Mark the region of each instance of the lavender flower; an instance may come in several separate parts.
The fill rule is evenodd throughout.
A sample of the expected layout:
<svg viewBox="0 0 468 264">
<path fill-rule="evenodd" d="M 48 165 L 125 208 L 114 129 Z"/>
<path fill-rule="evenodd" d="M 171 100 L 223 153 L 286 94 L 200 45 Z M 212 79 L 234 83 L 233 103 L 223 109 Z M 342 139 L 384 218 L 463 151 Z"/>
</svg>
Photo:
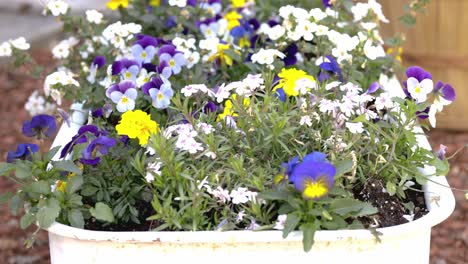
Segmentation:
<svg viewBox="0 0 468 264">
<path fill-rule="evenodd" d="M 169 82 L 164 82 L 160 87 L 159 89 L 155 88 L 152 88 L 147 91 L 152 99 L 152 104 L 155 108 L 160 109 L 164 109 L 168 107 L 170 103 L 171 98 L 173 97 L 174 93 Z"/>
<path fill-rule="evenodd" d="M 135 83 L 131 81 L 124 81 L 119 84 L 114 85 L 109 88 L 106 92 L 106 94 L 113 102 L 117 104 L 116 107 L 119 112 L 124 112 L 135 109 L 135 101 L 137 97 L 137 92 Z"/>
<path fill-rule="evenodd" d="M 116 75 L 121 74 L 122 78 L 122 79 L 136 81 L 137 76 L 140 70 L 140 63 L 135 60 L 123 59 L 121 60 L 115 61 L 112 65 L 112 75 Z"/>
</svg>

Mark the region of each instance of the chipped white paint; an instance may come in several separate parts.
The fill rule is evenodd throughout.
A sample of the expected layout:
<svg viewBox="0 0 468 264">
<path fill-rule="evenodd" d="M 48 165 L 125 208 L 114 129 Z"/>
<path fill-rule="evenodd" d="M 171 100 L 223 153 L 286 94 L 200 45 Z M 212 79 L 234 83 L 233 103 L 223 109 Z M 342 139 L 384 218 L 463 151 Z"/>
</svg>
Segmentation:
<svg viewBox="0 0 468 264">
<path fill-rule="evenodd" d="M 300 232 L 293 232 L 287 239 L 283 239 L 280 231 L 238 231 L 220 232 L 214 231 L 192 232 L 110 232 L 82 230 L 56 223 L 48 229 L 52 264 L 110 263 L 114 264 L 145 263 L 214 263 L 231 264 L 263 262 L 270 264 L 277 263 L 380 263 L 411 263 L 418 264 L 429 263 L 430 238 L 431 228 L 446 219 L 454 210 L 455 200 L 451 190 L 440 185 L 448 185 L 445 177 L 430 177 L 431 181 L 424 187 L 426 203 L 430 211 L 427 215 L 415 221 L 397 226 L 377 229 L 381 234 L 381 243 L 377 242 L 371 232 L 364 230 L 319 231 L 315 235 L 315 243 L 310 253 L 304 253 L 302 249 L 302 238 Z M 74 134 L 68 130 L 65 134 L 59 133 L 56 141 L 67 142 Z M 425 136 L 420 136 L 418 141 L 423 147 L 431 148 Z"/>
</svg>

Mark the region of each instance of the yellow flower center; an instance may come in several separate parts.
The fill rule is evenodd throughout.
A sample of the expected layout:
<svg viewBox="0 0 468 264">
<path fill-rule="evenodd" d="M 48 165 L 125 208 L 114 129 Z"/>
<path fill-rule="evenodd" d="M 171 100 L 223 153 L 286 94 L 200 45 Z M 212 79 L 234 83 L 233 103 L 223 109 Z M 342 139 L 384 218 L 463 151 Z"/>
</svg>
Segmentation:
<svg viewBox="0 0 468 264">
<path fill-rule="evenodd" d="M 125 75 L 125 79 L 130 79 L 132 76 L 131 72 L 127 71 L 126 73 L 125 71 L 124 77 Z"/>
<path fill-rule="evenodd" d="M 169 61 L 169 65 L 172 67 L 174 67 L 176 64 L 174 59 L 172 59 Z"/>
<path fill-rule="evenodd" d="M 421 92 L 421 87 L 418 85 L 415 89 L 415 93 L 419 93 L 418 94 Z"/>
<path fill-rule="evenodd" d="M 158 100 L 162 100 L 164 97 L 164 96 L 160 91 L 157 96 Z"/>
<path fill-rule="evenodd" d="M 303 194 L 304 198 L 313 199 L 321 197 L 328 193 L 328 187 L 326 183 L 325 183 L 323 179 L 317 180 L 319 181 L 308 180 L 304 183 L 305 187 L 303 191 Z"/>
<path fill-rule="evenodd" d="M 121 98 L 121 103 L 126 104 L 130 101 L 129 100 L 128 97 L 124 96 Z"/>
<path fill-rule="evenodd" d="M 147 53 L 143 51 L 141 55 L 142 58 L 146 58 L 147 57 Z"/>
</svg>

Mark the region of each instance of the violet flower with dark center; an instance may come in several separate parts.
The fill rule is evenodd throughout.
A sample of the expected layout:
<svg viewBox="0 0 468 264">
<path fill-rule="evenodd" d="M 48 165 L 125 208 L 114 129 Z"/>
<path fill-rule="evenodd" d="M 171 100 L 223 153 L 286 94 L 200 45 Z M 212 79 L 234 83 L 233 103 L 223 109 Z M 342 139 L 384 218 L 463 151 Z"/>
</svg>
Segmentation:
<svg viewBox="0 0 468 264">
<path fill-rule="evenodd" d="M 322 71 L 326 71 L 326 74 L 320 74 L 319 77 L 319 81 L 322 82 L 329 79 L 330 77 L 329 73 L 330 74 L 335 74 L 340 82 L 344 82 L 344 80 L 341 69 L 339 65 L 332 55 L 329 55 L 325 56 L 328 61 L 326 61 L 322 62 L 319 66 Z"/>
<path fill-rule="evenodd" d="M 108 153 L 110 148 L 114 146 L 117 142 L 114 138 L 110 138 L 106 136 L 101 136 L 91 141 L 91 143 L 84 149 L 83 153 L 83 157 L 79 160 L 84 164 L 95 166 L 99 163 L 101 159 L 101 155 L 105 155 Z M 99 153 L 101 154 L 100 156 L 96 155 Z"/>
<path fill-rule="evenodd" d="M 33 117 L 31 121 L 24 121 L 22 131 L 25 136 L 31 137 L 35 137 L 39 139 L 47 138 L 53 136 L 57 128 L 56 122 L 54 117 L 45 114 L 41 114 Z"/>
<path fill-rule="evenodd" d="M 218 107 L 214 102 L 210 101 L 205 105 L 204 110 L 205 113 L 209 113 L 216 112 L 218 109 Z"/>
<path fill-rule="evenodd" d="M 32 154 L 37 152 L 40 148 L 35 144 L 19 144 L 17 147 L 16 151 L 10 151 L 7 153 L 7 157 L 6 159 L 7 163 L 12 163 L 16 161 L 17 160 L 30 160 Z"/>
<path fill-rule="evenodd" d="M 155 88 L 155 89 L 159 89 L 164 83 L 164 81 L 159 77 L 153 77 L 150 82 L 144 84 L 141 88 L 144 94 L 149 95 L 150 95 L 149 90 Z"/>
<path fill-rule="evenodd" d="M 106 58 L 103 56 L 97 55 L 99 56 L 96 56 L 93 60 L 92 64 L 95 65 L 96 65 L 97 69 L 99 69 L 105 65 L 106 63 Z"/>
<path fill-rule="evenodd" d="M 144 49 L 150 46 L 154 47 L 155 48 L 159 46 L 160 44 L 160 39 L 156 38 L 152 36 L 141 34 L 140 33 L 137 37 L 138 39 L 139 40 L 135 41 L 133 45 L 138 45 L 142 47 Z"/>
</svg>

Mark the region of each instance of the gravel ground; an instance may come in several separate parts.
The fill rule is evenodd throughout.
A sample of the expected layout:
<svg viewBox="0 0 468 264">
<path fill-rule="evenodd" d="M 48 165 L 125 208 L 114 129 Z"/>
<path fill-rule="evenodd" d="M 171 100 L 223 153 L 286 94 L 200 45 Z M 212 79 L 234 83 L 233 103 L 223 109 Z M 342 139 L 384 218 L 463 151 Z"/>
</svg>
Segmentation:
<svg viewBox="0 0 468 264">
<path fill-rule="evenodd" d="M 0 161 L 4 161 L 7 151 L 15 149 L 17 143 L 28 142 L 27 138 L 23 137 L 20 132 L 23 121 L 29 118 L 23 106 L 27 99 L 34 89 L 42 87 L 42 80 L 35 80 L 23 73 L 23 69 L 12 70 L 4 65 L 0 65 Z M 433 229 L 431 244 L 431 264 L 464 264 L 468 263 L 468 204 L 463 192 L 455 192 L 457 203 L 455 211 L 450 218 Z M 29 230 L 24 231 L 19 228 L 18 217 L 11 215 L 6 205 L 0 205 L 0 263 L 11 264 L 36 264 L 49 263 L 47 232 L 42 231 L 38 234 L 36 246 L 31 249 L 24 249 L 23 244 Z M 429 134 L 429 140 L 434 148 L 438 148 L 439 144 L 446 144 L 450 155 L 468 143 L 468 132 L 459 132 L 436 130 Z M 468 149 L 463 149 L 456 157 L 451 160 L 452 169 L 448 177 L 448 181 L 453 188 L 468 189 Z M 35 52 L 34 57 L 43 65 L 47 65 L 46 68 L 52 69 L 53 61 L 47 52 Z M 0 192 L 12 189 L 15 185 L 3 178 L 0 178 Z"/>
</svg>

